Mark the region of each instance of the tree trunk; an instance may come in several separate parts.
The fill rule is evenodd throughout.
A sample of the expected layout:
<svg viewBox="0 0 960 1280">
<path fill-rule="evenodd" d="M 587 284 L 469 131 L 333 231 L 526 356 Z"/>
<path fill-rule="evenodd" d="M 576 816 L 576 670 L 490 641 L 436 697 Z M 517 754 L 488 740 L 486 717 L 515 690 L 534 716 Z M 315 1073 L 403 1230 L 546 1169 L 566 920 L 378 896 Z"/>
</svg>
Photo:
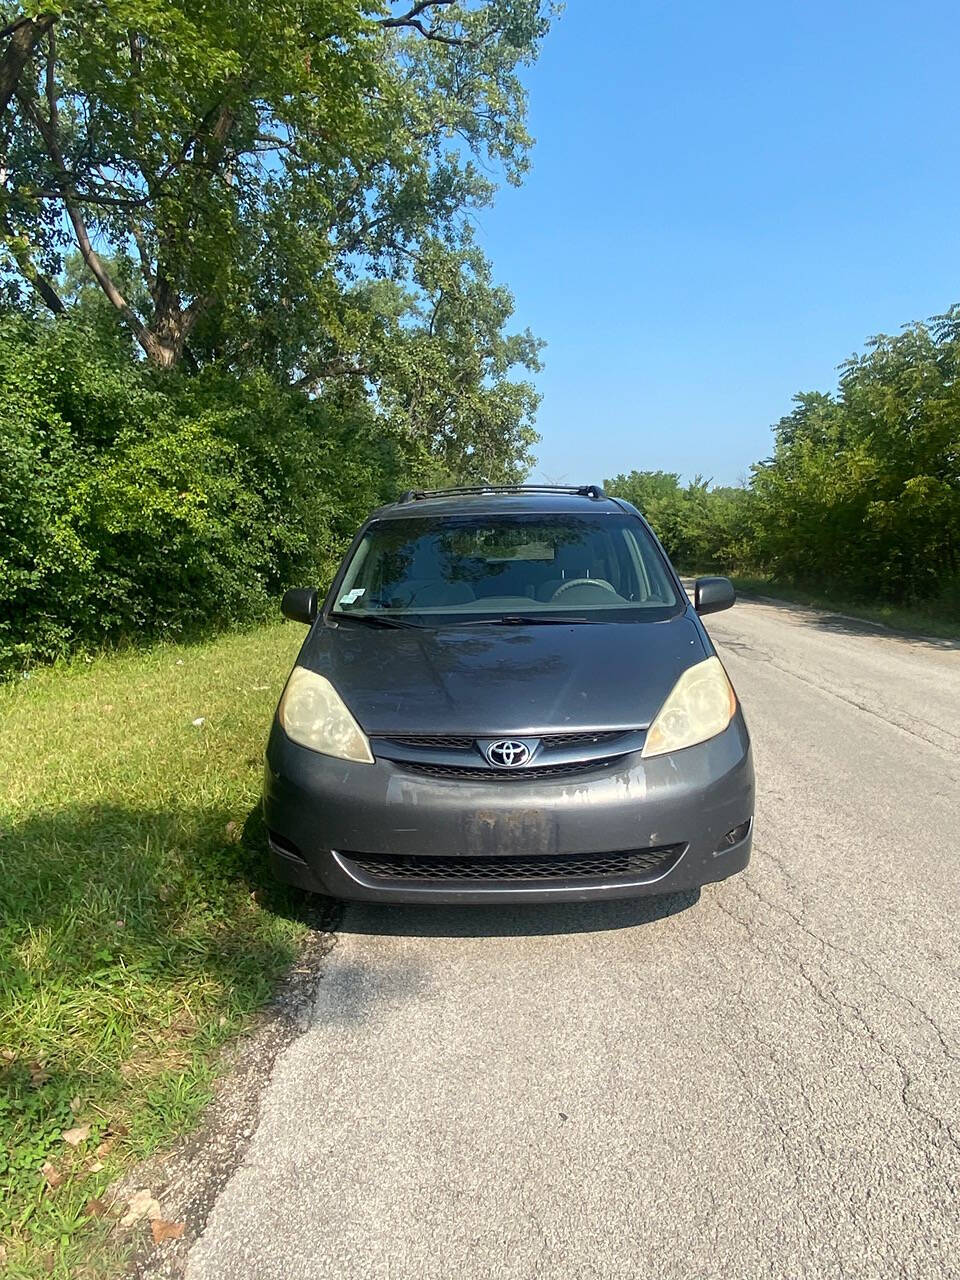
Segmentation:
<svg viewBox="0 0 960 1280">
<path fill-rule="evenodd" d="M 8 28 L 9 42 L 0 59 L 0 116 L 4 112 L 17 87 L 24 67 L 39 40 L 48 32 L 55 22 L 55 14 L 43 14 L 34 19 L 25 18 Z"/>
<path fill-rule="evenodd" d="M 175 335 L 167 330 L 162 336 L 154 329 L 149 327 L 144 329 L 138 338 L 150 362 L 157 367 L 167 369 L 175 367 L 182 351 L 182 341 L 178 342 Z"/>
<path fill-rule="evenodd" d="M 178 364 L 183 356 L 187 340 L 205 305 L 205 300 L 198 298 L 184 309 L 179 292 L 171 284 L 164 268 L 158 264 L 151 292 L 154 306 L 152 322 L 146 330 L 144 346 L 151 361 L 160 368 L 172 368 Z"/>
</svg>

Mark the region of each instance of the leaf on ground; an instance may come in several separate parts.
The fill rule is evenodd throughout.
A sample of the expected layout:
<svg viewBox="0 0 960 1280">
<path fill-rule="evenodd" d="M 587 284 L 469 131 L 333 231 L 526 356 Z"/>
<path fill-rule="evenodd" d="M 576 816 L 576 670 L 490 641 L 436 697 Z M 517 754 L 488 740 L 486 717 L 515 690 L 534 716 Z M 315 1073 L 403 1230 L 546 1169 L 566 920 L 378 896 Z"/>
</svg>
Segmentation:
<svg viewBox="0 0 960 1280">
<path fill-rule="evenodd" d="M 43 1165 L 41 1171 L 49 1187 L 53 1189 L 59 1186 L 63 1180 L 63 1176 L 50 1161 L 46 1161 Z"/>
<path fill-rule="evenodd" d="M 129 1133 L 128 1127 L 120 1120 L 110 1121 L 108 1128 L 108 1132 L 112 1135 L 123 1137 Z"/>
<path fill-rule="evenodd" d="M 205 723 L 205 717 L 199 717 L 192 720 L 193 727 L 202 727 Z"/>
<path fill-rule="evenodd" d="M 31 1083 L 35 1086 L 45 1083 L 49 1080 L 49 1074 L 45 1068 L 45 1063 L 42 1061 L 37 1061 L 30 1064 L 29 1070 L 30 1070 Z"/>
<path fill-rule="evenodd" d="M 150 1223 L 154 1242 L 158 1244 L 168 1240 L 176 1240 L 182 1238 L 186 1226 L 183 1222 L 175 1223 L 156 1218 Z"/>
<path fill-rule="evenodd" d="M 62 1136 L 63 1141 L 74 1147 L 87 1140 L 91 1131 L 91 1125 L 88 1124 L 63 1131 Z"/>
<path fill-rule="evenodd" d="M 225 831 L 226 840 L 230 843 L 239 843 L 242 837 L 242 826 L 237 820 L 231 820 L 226 824 Z"/>
<path fill-rule="evenodd" d="M 149 1189 L 141 1189 L 129 1198 L 127 1211 L 120 1220 L 120 1225 L 126 1227 L 132 1226 L 143 1218 L 158 1219 L 161 1213 L 159 1203 Z"/>
<path fill-rule="evenodd" d="M 86 1166 L 88 1173 L 93 1174 L 97 1173 L 103 1170 L 105 1166 L 102 1160 L 99 1159 L 95 1159 Z"/>
<path fill-rule="evenodd" d="M 113 1145 L 115 1140 L 111 1137 L 100 1143 L 96 1150 L 96 1156 L 101 1159 L 109 1153 Z"/>
<path fill-rule="evenodd" d="M 70 1102 L 70 1110 L 76 1114 L 81 1110 L 81 1099 L 79 1095 L 76 1095 Z"/>
<path fill-rule="evenodd" d="M 91 1198 L 86 1204 L 84 1210 L 85 1215 L 93 1217 L 103 1217 L 108 1211 L 108 1206 L 101 1198 Z"/>
</svg>

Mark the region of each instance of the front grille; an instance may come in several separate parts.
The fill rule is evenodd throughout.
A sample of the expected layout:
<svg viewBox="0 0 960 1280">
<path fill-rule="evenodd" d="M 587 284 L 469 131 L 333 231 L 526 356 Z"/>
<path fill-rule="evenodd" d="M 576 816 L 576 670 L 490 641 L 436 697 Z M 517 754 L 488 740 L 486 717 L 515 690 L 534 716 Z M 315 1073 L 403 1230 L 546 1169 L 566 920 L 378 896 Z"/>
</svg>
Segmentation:
<svg viewBox="0 0 960 1280">
<path fill-rule="evenodd" d="M 474 747 L 477 738 L 464 735 L 391 735 L 384 740 L 393 744 L 414 748 L 467 750 Z M 615 741 L 626 736 L 623 730 L 589 731 L 565 732 L 543 735 L 539 739 L 544 749 L 564 748 L 581 745 L 590 745 Z"/>
<path fill-rule="evenodd" d="M 397 768 L 423 776 L 453 780 L 493 782 L 518 782 L 557 777 L 570 774 L 580 774 L 603 771 L 618 761 L 589 759 L 553 765 L 519 767 L 511 769 L 501 769 L 401 760 L 391 761 Z"/>
<path fill-rule="evenodd" d="M 447 749 L 467 750 L 474 746 L 475 739 L 469 736 L 455 735 L 442 736 L 438 735 L 404 735 L 402 736 L 391 736 L 386 740 L 394 744 L 412 748 Z"/>
<path fill-rule="evenodd" d="M 650 877 L 657 872 L 663 872 L 679 859 L 686 845 L 675 844 L 656 848 L 592 854 L 520 856 L 462 857 L 348 853 L 341 855 L 351 861 L 368 877 L 385 880 L 486 881 L 496 880 L 523 881 L 624 877 L 633 879 Z"/>
<path fill-rule="evenodd" d="M 544 748 L 563 748 L 580 745 L 612 742 L 625 736 L 625 730 L 560 733 L 541 736 L 540 740 Z"/>
</svg>

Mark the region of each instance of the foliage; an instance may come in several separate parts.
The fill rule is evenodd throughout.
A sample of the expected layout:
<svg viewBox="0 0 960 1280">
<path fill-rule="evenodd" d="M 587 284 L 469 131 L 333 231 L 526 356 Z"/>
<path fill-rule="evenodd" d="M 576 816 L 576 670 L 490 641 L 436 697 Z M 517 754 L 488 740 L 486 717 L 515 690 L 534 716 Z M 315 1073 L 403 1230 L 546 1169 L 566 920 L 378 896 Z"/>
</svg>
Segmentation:
<svg viewBox="0 0 960 1280">
<path fill-rule="evenodd" d="M 406 440 L 383 432 L 366 400 L 343 387 L 314 400 L 280 387 L 263 372 L 239 378 L 209 368 L 191 377 L 158 373 L 131 360 L 120 337 L 69 317 L 43 322 L 12 316 L 0 321 L 0 670 L 9 672 L 82 646 L 208 630 L 261 617 L 280 588 L 298 581 L 322 583 L 365 513 L 428 465 Z"/>
<path fill-rule="evenodd" d="M 936 597 L 960 572 L 960 314 L 955 310 L 929 323 L 909 325 L 900 335 L 873 338 L 866 353 L 844 364 L 837 396 L 807 394 L 796 398 L 796 408 L 776 426 L 774 457 L 755 468 L 752 486 L 755 501 L 756 563 L 762 569 L 795 582 L 815 582 L 897 603 Z"/>
<path fill-rule="evenodd" d="M 0 686 L 0 1164 L 0 1236 L 9 1276 L 111 1275 L 108 1219 L 94 1217 L 86 1206 L 133 1164 L 193 1125 L 208 1097 L 214 1053 L 269 998 L 275 981 L 293 959 L 304 930 L 292 897 L 272 884 L 265 865 L 265 840 L 253 813 L 259 796 L 263 741 L 271 712 L 302 637 L 301 627 L 277 624 L 201 646 L 165 646 L 34 672 L 30 679 Z"/>
<path fill-rule="evenodd" d="M 636 471 L 607 482 L 610 489 L 635 502 L 646 513 L 676 562 L 692 568 L 715 568 L 893 606 L 936 600 L 945 616 L 960 616 L 960 307 L 925 324 L 912 324 L 898 335 L 874 337 L 865 353 L 843 364 L 837 394 L 805 393 L 796 397 L 794 410 L 775 425 L 773 456 L 753 468 L 750 486 L 744 489 L 711 488 L 698 479 L 681 489 L 678 475 Z"/>
<path fill-rule="evenodd" d="M 425 432 L 445 463 L 486 457 L 485 434 L 496 424 L 527 447 L 535 398 L 529 384 L 508 381 L 513 364 L 536 368 L 537 345 L 528 334 L 507 338 L 500 333 L 512 310 L 508 294 L 491 286 L 488 267 L 470 238 L 470 213 L 493 198 L 492 171 L 516 183 L 527 167 L 529 146 L 520 69 L 535 57 L 549 22 L 541 0 L 488 0 L 480 5 L 428 0 L 400 7 L 375 0 L 227 0 L 215 6 L 187 0 L 81 0 L 31 26 L 32 5 L 0 8 L 11 41 L 33 31 L 32 53 L 20 67 L 0 134 L 0 244 L 7 250 L 8 285 L 28 284 L 54 311 L 69 305 L 55 281 L 69 246 L 78 249 L 88 278 L 154 364 L 217 364 L 240 372 L 264 368 L 279 380 L 314 390 L 344 377 L 391 399 L 411 431 Z M 359 282 L 391 281 L 395 290 L 355 287 Z M 423 359 L 412 385 L 408 366 L 412 354 Z M 452 345 L 458 360 L 451 372 L 446 359 Z"/>
<path fill-rule="evenodd" d="M 749 536 L 747 522 L 749 495 L 745 489 L 713 487 L 699 475 L 682 488 L 678 473 L 632 471 L 604 481 L 607 492 L 631 501 L 648 519 L 673 562 L 684 568 L 711 569 L 724 573 L 740 567 L 747 553 Z"/>
<path fill-rule="evenodd" d="M 64 9 L 0 3 L 0 659 L 0 674 L 83 645 L 211 627 L 259 615 L 270 594 L 293 579 L 324 580 L 341 545 L 368 508 L 403 482 L 433 477 L 518 479 L 529 464 L 538 396 L 522 373 L 539 369 L 539 341 L 507 331 L 514 303 L 471 238 L 470 216 L 493 197 L 495 171 L 517 183 L 529 162 L 521 68 L 536 57 L 550 9 L 538 0 L 422 0 L 404 7 L 375 0 L 227 0 L 213 7 L 184 0 L 80 0 Z"/>
<path fill-rule="evenodd" d="M 478 250 L 469 246 L 454 254 L 436 240 L 426 247 L 414 275 L 420 294 L 409 301 L 407 316 L 396 306 L 389 323 L 381 323 L 376 337 L 369 345 L 369 360 L 375 369 L 381 411 L 393 430 L 404 438 L 433 443 L 432 452 L 439 467 L 450 476 L 462 471 L 494 482 L 519 480 L 532 460 L 528 449 L 537 438 L 532 425 L 539 400 L 529 383 L 511 381 L 506 374 L 515 365 L 538 370 L 540 343 L 529 334 L 505 336 L 502 330 L 513 309 L 510 292 L 492 283 L 488 264 Z M 379 293 L 390 286 L 382 282 Z"/>
</svg>

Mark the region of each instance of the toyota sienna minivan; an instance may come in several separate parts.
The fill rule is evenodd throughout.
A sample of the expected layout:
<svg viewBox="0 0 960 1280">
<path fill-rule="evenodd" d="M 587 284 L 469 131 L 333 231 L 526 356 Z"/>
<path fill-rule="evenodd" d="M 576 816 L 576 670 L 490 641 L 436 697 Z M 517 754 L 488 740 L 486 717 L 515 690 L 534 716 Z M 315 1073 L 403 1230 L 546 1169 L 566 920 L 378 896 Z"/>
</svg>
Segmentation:
<svg viewBox="0 0 960 1280">
<path fill-rule="evenodd" d="M 345 899 L 408 902 L 575 901 L 687 890 L 741 871 L 749 861 L 754 807 L 754 777 L 749 736 L 739 702 L 699 616 L 734 604 L 734 588 L 725 578 L 698 578 L 692 605 L 658 540 L 635 507 L 596 488 L 487 487 L 409 493 L 371 515 L 353 541 L 321 607 L 314 589 L 293 589 L 282 600 L 285 615 L 310 627 L 279 703 L 267 747 L 264 804 L 272 864 L 279 877 L 308 890 Z"/>
</svg>

